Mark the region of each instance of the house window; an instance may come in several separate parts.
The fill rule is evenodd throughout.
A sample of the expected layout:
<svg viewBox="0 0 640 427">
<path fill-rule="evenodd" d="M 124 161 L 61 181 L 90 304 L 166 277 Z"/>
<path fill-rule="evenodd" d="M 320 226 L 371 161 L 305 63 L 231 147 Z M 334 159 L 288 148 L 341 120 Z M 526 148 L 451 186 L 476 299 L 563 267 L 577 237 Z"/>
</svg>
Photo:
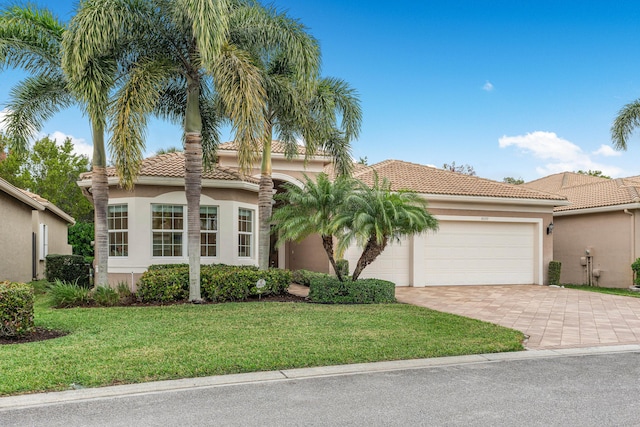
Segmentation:
<svg viewBox="0 0 640 427">
<path fill-rule="evenodd" d="M 182 246 L 184 225 L 183 206 L 175 205 L 152 205 L 152 250 L 153 256 L 160 257 L 177 257 L 182 256 L 183 252 Z"/>
<path fill-rule="evenodd" d="M 41 223 L 39 225 L 39 260 L 44 261 L 48 253 L 48 225 Z"/>
<path fill-rule="evenodd" d="M 109 246 L 109 257 L 115 257 L 128 256 L 128 205 L 125 204 L 121 205 L 114 205 L 108 206 L 107 219 L 108 224 Z"/>
<path fill-rule="evenodd" d="M 218 221 L 218 208 L 215 206 L 200 206 L 200 219 L 201 241 L 201 256 L 209 257 L 213 257 L 217 256 L 217 243 Z"/>
<path fill-rule="evenodd" d="M 238 212 L 238 257 L 251 257 L 252 251 L 253 214 L 252 210 L 240 208 Z"/>
</svg>

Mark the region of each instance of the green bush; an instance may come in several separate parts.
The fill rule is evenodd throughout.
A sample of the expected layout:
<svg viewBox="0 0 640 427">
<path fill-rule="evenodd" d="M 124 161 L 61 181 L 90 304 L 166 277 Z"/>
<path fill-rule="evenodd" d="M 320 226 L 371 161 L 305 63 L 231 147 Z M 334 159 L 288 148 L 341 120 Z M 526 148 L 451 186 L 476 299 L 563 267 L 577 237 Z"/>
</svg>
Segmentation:
<svg viewBox="0 0 640 427">
<path fill-rule="evenodd" d="M 362 279 L 355 281 L 347 280 L 343 282 L 339 281 L 336 277 L 328 276 L 330 277 L 314 277 L 311 282 L 309 297 L 310 301 L 317 303 L 332 304 L 359 304 L 382 303 L 391 303 L 396 301 L 395 296 L 395 284 L 391 282 L 377 279 Z"/>
<path fill-rule="evenodd" d="M 634 273 L 634 280 L 633 284 L 637 287 L 640 287 L 640 258 L 638 258 L 632 263 L 631 267 Z"/>
<path fill-rule="evenodd" d="M 549 283 L 551 285 L 558 286 L 560 285 L 561 263 L 562 262 L 556 261 L 550 261 L 548 269 L 548 273 Z"/>
<path fill-rule="evenodd" d="M 202 297 L 207 300 L 217 302 L 242 300 L 254 295 L 277 295 L 285 293 L 292 280 L 290 272 L 286 270 L 272 269 L 265 271 L 260 271 L 254 266 L 234 266 L 219 264 L 215 265 L 203 265 L 200 272 Z M 141 277 L 138 283 L 137 298 L 144 302 L 166 302 L 187 300 L 189 292 L 189 270 L 188 265 L 172 265 L 151 266 Z M 256 283 L 261 279 L 265 279 L 265 286 L 261 289 L 256 288 Z"/>
<path fill-rule="evenodd" d="M 329 274 L 316 272 L 302 269 L 293 271 L 292 276 L 292 282 L 305 286 L 310 286 L 311 280 L 315 277 L 331 277 Z"/>
<path fill-rule="evenodd" d="M 90 290 L 87 288 L 74 283 L 65 282 L 57 279 L 49 288 L 48 294 L 51 305 L 57 308 L 65 308 L 81 306 L 91 303 Z"/>
<path fill-rule="evenodd" d="M 23 283 L 14 283 L 5 281 L 0 283 L 0 336 L 5 337 L 22 337 L 34 331 L 34 295 L 32 287 Z"/>
<path fill-rule="evenodd" d="M 96 304 L 107 307 L 111 307 L 117 305 L 120 301 L 120 296 L 118 292 L 114 289 L 110 287 L 106 286 L 99 286 L 92 291 L 91 290 L 90 296 Z"/>
<path fill-rule="evenodd" d="M 348 260 L 344 259 L 340 259 L 336 261 L 336 266 L 342 278 L 343 277 L 346 281 L 346 279 L 349 275 L 349 264 Z"/>
<path fill-rule="evenodd" d="M 187 300 L 189 291 L 189 266 L 183 264 L 174 266 L 172 268 L 161 266 L 151 266 L 140 278 L 137 284 L 137 291 L 136 295 L 138 299 L 144 302 L 167 302 Z M 203 269 L 201 265 L 201 275 Z"/>
<path fill-rule="evenodd" d="M 45 274 L 48 281 L 53 283 L 57 280 L 70 283 L 76 283 L 81 286 L 88 288 L 91 286 L 90 281 L 90 274 L 91 266 L 85 262 L 83 256 L 79 255 L 47 255 L 46 258 Z"/>
<path fill-rule="evenodd" d="M 87 263 L 91 263 L 94 258 L 94 246 L 91 244 L 94 239 L 94 222 L 85 222 L 79 221 L 68 229 L 68 241 L 71 246 L 74 255 L 81 255 Z"/>
<path fill-rule="evenodd" d="M 266 271 L 259 271 L 256 267 L 234 266 L 225 266 L 221 268 L 218 266 L 206 266 L 201 271 L 202 294 L 205 299 L 216 302 L 243 300 L 251 296 L 262 295 L 280 295 L 285 293 L 292 280 L 292 276 L 291 271 L 272 268 Z M 262 279 L 265 281 L 265 285 L 260 289 L 256 287 L 257 282 Z"/>
</svg>

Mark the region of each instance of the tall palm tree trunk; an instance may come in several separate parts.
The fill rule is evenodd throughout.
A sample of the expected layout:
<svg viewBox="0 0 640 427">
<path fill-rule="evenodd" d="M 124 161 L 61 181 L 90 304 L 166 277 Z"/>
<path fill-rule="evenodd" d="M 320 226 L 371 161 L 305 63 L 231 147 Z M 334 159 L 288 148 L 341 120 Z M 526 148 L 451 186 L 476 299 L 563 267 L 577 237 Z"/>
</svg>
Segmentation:
<svg viewBox="0 0 640 427">
<path fill-rule="evenodd" d="M 109 191 L 106 170 L 106 160 L 104 140 L 104 131 L 103 126 L 93 124 L 92 127 L 94 149 L 93 154 L 92 195 L 94 207 L 95 235 L 94 250 L 96 266 L 96 270 L 94 280 L 94 286 L 104 286 L 108 285 L 108 230 L 107 215 L 109 196 Z"/>
<path fill-rule="evenodd" d="M 269 267 L 270 245 L 270 220 L 272 213 L 273 187 L 271 157 L 271 128 L 267 131 L 263 143 L 263 148 L 259 189 L 258 203 L 259 207 L 259 237 L 258 254 L 259 270 L 267 270 Z"/>
<path fill-rule="evenodd" d="M 189 80 L 188 85 L 187 102 L 185 120 L 185 190 L 187 202 L 187 228 L 189 267 L 189 302 L 201 302 L 200 275 L 200 202 L 202 170 L 202 123 L 199 105 L 199 82 L 195 80 Z"/>
</svg>

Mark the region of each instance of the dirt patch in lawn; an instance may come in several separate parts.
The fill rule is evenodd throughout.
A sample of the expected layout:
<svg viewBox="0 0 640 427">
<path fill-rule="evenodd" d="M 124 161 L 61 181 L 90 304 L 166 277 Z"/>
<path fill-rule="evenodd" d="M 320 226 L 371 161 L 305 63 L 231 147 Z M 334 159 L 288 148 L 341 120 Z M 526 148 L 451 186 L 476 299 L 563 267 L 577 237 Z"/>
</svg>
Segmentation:
<svg viewBox="0 0 640 427">
<path fill-rule="evenodd" d="M 18 344 L 41 341 L 57 338 L 67 335 L 67 333 L 62 331 L 52 330 L 37 327 L 34 332 L 28 335 L 21 337 L 0 337 L 0 345 Z"/>
</svg>

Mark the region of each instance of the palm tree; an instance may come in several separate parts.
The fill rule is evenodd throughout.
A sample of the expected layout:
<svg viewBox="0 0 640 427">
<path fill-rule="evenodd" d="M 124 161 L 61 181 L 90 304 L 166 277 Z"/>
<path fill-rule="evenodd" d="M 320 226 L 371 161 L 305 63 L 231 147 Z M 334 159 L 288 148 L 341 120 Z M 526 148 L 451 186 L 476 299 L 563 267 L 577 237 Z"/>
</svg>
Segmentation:
<svg viewBox="0 0 640 427">
<path fill-rule="evenodd" d="M 619 150 L 626 150 L 628 140 L 633 132 L 640 124 L 640 99 L 639 99 L 624 106 L 618 113 L 611 128 L 611 134 L 614 147 Z"/>
<path fill-rule="evenodd" d="M 108 191 L 105 167 L 106 161 L 104 142 L 104 108 L 109 88 L 112 84 L 115 68 L 106 66 L 111 62 L 105 56 L 92 63 L 84 77 L 84 84 L 93 88 L 94 95 L 93 99 L 81 95 L 68 79 L 62 67 L 63 47 L 63 38 L 68 31 L 66 26 L 59 22 L 50 11 L 29 6 L 11 6 L 0 13 L 0 63 L 4 66 L 19 67 L 32 74 L 12 90 L 12 99 L 8 105 L 7 133 L 12 139 L 11 149 L 19 153 L 25 151 L 29 140 L 35 131 L 41 128 L 43 123 L 61 109 L 75 104 L 87 110 L 92 122 L 93 142 L 94 146 L 92 184 L 94 202 L 96 241 L 95 255 L 97 267 L 95 284 L 107 284 L 107 265 L 108 241 L 106 216 L 108 197 Z"/>
<path fill-rule="evenodd" d="M 87 0 L 80 7 L 86 12 L 78 21 L 80 30 L 74 44 L 79 69 L 124 42 L 129 44 L 128 57 L 118 65 L 127 72 L 113 104 L 112 153 L 121 182 L 130 188 L 138 172 L 144 146 L 143 133 L 149 115 L 155 115 L 175 122 L 183 121 L 185 150 L 185 189 L 187 201 L 187 226 L 190 273 L 190 301 L 200 301 L 200 201 L 203 155 L 206 164 L 212 161 L 218 141 L 218 125 L 224 116 L 232 122 L 241 153 L 254 152 L 264 132 L 265 91 L 254 53 L 271 51 L 275 45 L 285 45 L 294 34 L 280 15 L 272 16 L 256 3 L 249 1 L 217 0 L 150 0 L 146 1 L 124 0 L 109 2 L 102 0 Z"/>
<path fill-rule="evenodd" d="M 275 224 L 275 231 L 279 237 L 277 244 L 280 245 L 289 240 L 299 241 L 313 234 L 320 234 L 322 241 L 323 247 L 334 270 L 340 281 L 344 280 L 336 264 L 334 252 L 334 235 L 337 231 L 335 219 L 342 208 L 344 201 L 353 190 L 354 182 L 351 178 L 343 176 L 331 181 L 327 175 L 323 173 L 317 176 L 315 180 L 305 176 L 304 188 L 290 183 L 284 183 L 285 192 L 275 195 L 276 199 L 285 203 L 274 212 L 272 219 Z"/>
<path fill-rule="evenodd" d="M 310 91 L 304 91 L 308 82 L 296 82 L 294 67 L 288 64 L 287 60 L 279 57 L 274 63 L 265 64 L 263 78 L 266 83 L 267 105 L 265 112 L 265 129 L 262 144 L 262 155 L 259 194 L 259 265 L 262 270 L 268 267 L 271 226 L 273 185 L 271 163 L 271 142 L 275 137 L 287 145 L 287 155 L 297 154 L 297 139 L 301 137 L 305 146 L 305 157 L 311 157 L 320 149 L 324 150 L 334 159 L 335 169 L 339 174 L 348 175 L 351 171 L 350 141 L 358 136 L 361 122 L 361 111 L 357 94 L 347 83 L 339 79 L 329 78 L 322 78 L 311 82 Z"/>
<path fill-rule="evenodd" d="M 343 231 L 338 236 L 339 242 L 338 249 L 343 250 L 355 241 L 363 250 L 352 275 L 352 280 L 356 280 L 365 267 L 372 263 L 384 250 L 390 242 L 399 241 L 401 236 L 408 236 L 420 233 L 427 230 L 438 230 L 438 221 L 426 211 L 427 204 L 425 200 L 415 192 L 407 191 L 392 192 L 390 182 L 386 179 L 380 180 L 375 173 L 372 186 L 359 182 L 356 190 L 346 199 L 340 212 L 334 220 L 335 229 Z"/>
</svg>

